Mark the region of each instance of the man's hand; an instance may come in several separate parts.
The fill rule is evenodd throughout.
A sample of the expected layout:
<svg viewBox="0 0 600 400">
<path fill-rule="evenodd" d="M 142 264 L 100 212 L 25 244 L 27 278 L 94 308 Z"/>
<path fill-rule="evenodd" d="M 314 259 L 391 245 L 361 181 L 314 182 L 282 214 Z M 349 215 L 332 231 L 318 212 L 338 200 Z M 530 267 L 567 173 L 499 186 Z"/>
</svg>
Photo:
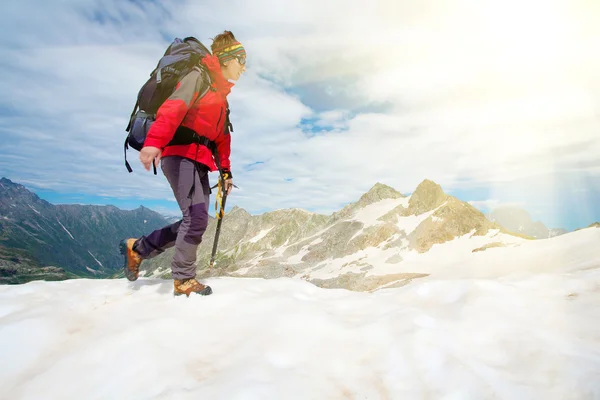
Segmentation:
<svg viewBox="0 0 600 400">
<path fill-rule="evenodd" d="M 229 195 L 233 187 L 233 182 L 231 178 L 225 180 L 225 190 L 227 195 Z"/>
<path fill-rule="evenodd" d="M 161 159 L 162 153 L 161 149 L 154 147 L 148 146 L 141 149 L 139 158 L 145 169 L 149 171 L 151 165 L 154 159 L 155 166 L 158 167 L 160 159 Z"/>
</svg>

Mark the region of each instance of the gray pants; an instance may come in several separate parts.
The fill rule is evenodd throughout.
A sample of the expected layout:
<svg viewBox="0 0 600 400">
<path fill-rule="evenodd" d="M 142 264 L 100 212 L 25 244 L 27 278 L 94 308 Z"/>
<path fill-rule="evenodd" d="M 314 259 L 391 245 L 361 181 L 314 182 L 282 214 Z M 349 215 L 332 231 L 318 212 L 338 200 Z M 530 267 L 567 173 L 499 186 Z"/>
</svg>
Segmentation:
<svg viewBox="0 0 600 400">
<path fill-rule="evenodd" d="M 170 225 L 166 226 L 138 239 L 132 248 L 144 259 L 152 258 L 169 248 L 175 246 L 175 252 L 171 265 L 173 279 L 187 279 L 196 277 L 196 252 L 208 224 L 208 210 L 210 191 L 210 186 L 208 176 L 208 168 L 189 159 L 177 156 L 162 157 L 161 164 L 162 170 L 170 185 L 183 215 L 182 219 Z"/>
</svg>

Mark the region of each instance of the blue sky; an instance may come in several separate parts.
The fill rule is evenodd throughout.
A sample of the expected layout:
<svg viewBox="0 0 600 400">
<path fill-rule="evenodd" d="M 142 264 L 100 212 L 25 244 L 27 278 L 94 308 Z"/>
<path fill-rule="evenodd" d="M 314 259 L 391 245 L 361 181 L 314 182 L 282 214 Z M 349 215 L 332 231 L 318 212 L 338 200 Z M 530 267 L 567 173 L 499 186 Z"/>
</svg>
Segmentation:
<svg viewBox="0 0 600 400">
<path fill-rule="evenodd" d="M 0 175 L 24 185 L 52 203 L 113 204 L 124 209 L 143 205 L 164 213 L 178 212 L 165 179 L 142 170 L 134 150 L 127 153 L 135 173 L 128 174 L 123 163 L 124 128 L 138 90 L 172 38 L 193 35 L 209 46 L 211 37 L 228 28 L 244 43 L 248 53 L 248 70 L 230 94 L 234 132 L 232 138 L 232 169 L 239 189 L 228 199 L 228 206 L 240 206 L 254 214 L 281 208 L 298 208 L 328 214 L 356 200 L 379 181 L 409 195 L 424 178 L 440 184 L 445 191 L 486 211 L 502 205 L 518 205 L 549 226 L 575 229 L 600 220 L 600 76 L 600 54 L 599 5 L 583 1 L 502 1 L 476 2 L 459 0 L 443 3 L 427 0 L 418 2 L 304 1 L 276 5 L 265 0 L 235 1 L 224 4 L 184 1 L 65 1 L 57 3 L 27 0 L 3 5 L 1 14 L 0 111 Z"/>
</svg>

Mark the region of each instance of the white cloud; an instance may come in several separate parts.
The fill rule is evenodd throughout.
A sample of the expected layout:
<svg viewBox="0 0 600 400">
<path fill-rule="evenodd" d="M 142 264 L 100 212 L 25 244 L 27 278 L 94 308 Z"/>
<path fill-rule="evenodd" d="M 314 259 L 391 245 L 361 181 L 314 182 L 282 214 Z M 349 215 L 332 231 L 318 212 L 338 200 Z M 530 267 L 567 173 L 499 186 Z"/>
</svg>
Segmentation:
<svg viewBox="0 0 600 400">
<path fill-rule="evenodd" d="M 210 44 L 209 37 L 230 28 L 248 49 L 248 71 L 230 95 L 234 128 L 232 162 L 236 183 L 242 188 L 229 201 L 252 211 L 296 206 L 329 212 L 354 199 L 379 180 L 403 192 L 411 192 L 422 179 L 432 179 L 448 188 L 489 185 L 564 169 L 599 176 L 599 151 L 600 57 L 595 49 L 600 46 L 599 5 L 588 1 L 487 1 L 459 0 L 451 2 L 299 2 L 276 3 L 259 1 L 209 5 L 195 2 L 63 2 L 56 4 L 13 3 L 1 19 L 4 32 L 0 71 L 6 78 L 0 82 L 2 115 L 0 133 L 8 139 L 0 150 L 0 174 L 41 187 L 119 197 L 138 196 L 160 200 L 171 194 L 165 179 L 142 171 L 135 152 L 128 152 L 136 173 L 128 175 L 122 163 L 124 128 L 138 90 L 167 44 L 166 38 L 193 35 Z M 308 118 L 314 130 L 326 129 L 312 137 L 300 123 Z"/>
</svg>

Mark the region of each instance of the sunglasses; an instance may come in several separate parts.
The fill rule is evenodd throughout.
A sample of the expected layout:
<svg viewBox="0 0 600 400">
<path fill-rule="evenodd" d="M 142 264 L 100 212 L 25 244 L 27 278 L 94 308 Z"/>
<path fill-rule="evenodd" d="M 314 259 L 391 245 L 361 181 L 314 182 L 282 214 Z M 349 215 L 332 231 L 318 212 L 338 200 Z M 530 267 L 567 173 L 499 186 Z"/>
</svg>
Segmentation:
<svg viewBox="0 0 600 400">
<path fill-rule="evenodd" d="M 235 57 L 238 61 L 240 65 L 245 65 L 246 63 L 246 57 L 244 56 L 235 56 Z"/>
</svg>

